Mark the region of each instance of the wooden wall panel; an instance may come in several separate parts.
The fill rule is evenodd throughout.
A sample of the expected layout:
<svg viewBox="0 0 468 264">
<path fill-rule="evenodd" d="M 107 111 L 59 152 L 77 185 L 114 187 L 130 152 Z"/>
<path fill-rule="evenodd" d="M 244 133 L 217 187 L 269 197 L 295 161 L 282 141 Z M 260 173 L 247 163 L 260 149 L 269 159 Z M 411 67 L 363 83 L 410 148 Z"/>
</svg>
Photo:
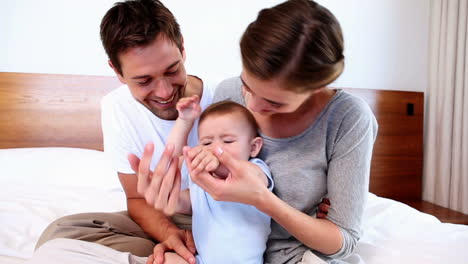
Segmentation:
<svg viewBox="0 0 468 264">
<path fill-rule="evenodd" d="M 418 92 L 361 89 L 355 88 L 348 88 L 343 90 L 345 90 L 364 99 L 370 106 L 376 117 L 379 127 L 378 135 L 374 147 L 371 169 L 370 182 L 370 191 L 380 196 L 400 200 L 420 200 L 422 196 L 423 147 L 423 133 L 424 93 Z"/>
</svg>

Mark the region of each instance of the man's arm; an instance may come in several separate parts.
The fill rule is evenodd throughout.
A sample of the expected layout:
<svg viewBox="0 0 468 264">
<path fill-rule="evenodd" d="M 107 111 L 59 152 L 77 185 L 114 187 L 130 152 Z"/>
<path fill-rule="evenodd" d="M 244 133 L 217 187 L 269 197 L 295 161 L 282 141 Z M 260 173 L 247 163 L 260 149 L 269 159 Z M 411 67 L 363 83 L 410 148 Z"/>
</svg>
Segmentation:
<svg viewBox="0 0 468 264">
<path fill-rule="evenodd" d="M 143 196 L 137 193 L 137 174 L 128 174 L 118 173 L 120 181 L 126 194 L 127 202 L 127 207 L 129 215 L 144 231 L 154 239 L 158 241 L 166 241 L 171 236 L 180 231 L 168 218 L 164 213 L 147 204 Z"/>
<path fill-rule="evenodd" d="M 139 193 L 137 186 L 140 182 L 144 182 L 145 188 L 152 190 L 147 183 L 151 179 L 164 178 L 172 179 L 168 182 L 173 183 L 175 178 L 174 184 L 169 187 L 163 179 L 162 186 L 168 187 L 162 191 L 168 194 L 174 194 L 173 197 L 178 197 L 180 189 L 180 175 L 177 169 L 177 162 L 173 162 L 171 166 L 169 161 L 178 161 L 172 157 L 172 152 L 167 147 L 164 151 L 158 164 L 155 169 L 154 173 L 149 170 L 149 163 L 151 160 L 154 149 L 152 144 L 148 144 L 145 149 L 142 160 L 132 154 L 128 156 L 132 170 L 138 172 L 138 176 L 134 174 L 123 174 L 119 173 L 119 178 L 126 193 L 129 214 L 142 228 L 147 233 L 161 242 L 154 247 L 153 252 L 149 259 L 157 259 L 158 263 L 164 262 L 164 252 L 170 251 L 174 251 L 191 264 L 195 264 L 195 260 L 194 256 L 196 249 L 191 231 L 179 229 L 166 217 L 162 210 L 158 210 L 154 208 L 165 208 L 165 206 L 155 206 L 158 204 L 147 203 L 148 199 L 147 191 L 143 191 L 145 198 Z M 171 208 L 176 208 L 176 201 L 172 197 L 160 198 L 169 204 Z M 153 228 L 152 223 L 158 226 Z M 164 240 L 159 240 L 158 237 L 162 237 Z M 153 192 L 153 195 L 157 194 Z"/>
</svg>

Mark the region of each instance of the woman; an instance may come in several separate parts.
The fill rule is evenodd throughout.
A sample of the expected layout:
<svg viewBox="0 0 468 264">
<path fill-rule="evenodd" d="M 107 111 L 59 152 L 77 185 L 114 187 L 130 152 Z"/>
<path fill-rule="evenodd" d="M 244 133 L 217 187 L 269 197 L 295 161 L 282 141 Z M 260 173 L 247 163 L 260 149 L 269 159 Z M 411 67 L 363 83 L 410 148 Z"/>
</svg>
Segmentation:
<svg viewBox="0 0 468 264">
<path fill-rule="evenodd" d="M 190 168 L 192 180 L 218 200 L 239 202 L 252 205 L 272 217 L 272 228 L 265 255 L 265 263 L 317 263 L 317 256 L 324 260 L 343 258 L 352 253 L 360 235 L 360 227 L 367 194 L 372 150 L 377 131 L 377 124 L 371 111 L 364 101 L 345 92 L 330 89 L 326 86 L 339 77 L 344 67 L 343 38 L 339 22 L 327 9 L 312 1 L 306 0 L 291 0 L 260 12 L 257 18 L 246 30 L 240 42 L 243 66 L 241 77 L 226 80 L 219 85 L 215 93 L 215 101 L 230 99 L 246 106 L 253 113 L 265 142 L 260 156 L 271 168 L 275 184 L 274 194 L 257 180 L 258 169 L 244 161 L 236 160 L 221 149 L 215 153 L 222 164 L 230 170 L 231 174 L 226 180 L 216 179 L 190 166 L 201 149 L 195 148 L 185 151 L 186 161 Z M 331 203 L 327 219 L 316 219 L 317 207 L 323 197 L 328 197 Z"/>
<path fill-rule="evenodd" d="M 254 114 L 265 142 L 260 158 L 264 159 L 271 168 L 275 183 L 274 193 L 270 193 L 254 180 L 255 169 L 244 162 L 234 160 L 220 149 L 218 156 L 221 162 L 231 170 L 233 180 L 225 182 L 199 174 L 193 176 L 193 180 L 217 199 L 241 202 L 255 206 L 273 218 L 272 229 L 265 258 L 266 263 L 297 263 L 311 249 L 325 259 L 345 257 L 352 252 L 360 236 L 360 226 L 367 193 L 372 149 L 377 130 L 377 125 L 374 117 L 366 103 L 342 91 L 336 91 L 326 87 L 342 73 L 344 66 L 342 31 L 337 20 L 327 9 L 312 1 L 302 0 L 292 0 L 260 12 L 256 20 L 249 25 L 240 42 L 243 68 L 240 78 L 229 79 L 220 84 L 215 93 L 215 101 L 229 99 L 245 105 Z M 314 214 L 321 199 L 325 196 L 329 198 L 332 205 L 328 213 L 328 220 L 315 218 Z M 196 155 L 197 149 L 189 152 L 190 157 Z"/>
</svg>

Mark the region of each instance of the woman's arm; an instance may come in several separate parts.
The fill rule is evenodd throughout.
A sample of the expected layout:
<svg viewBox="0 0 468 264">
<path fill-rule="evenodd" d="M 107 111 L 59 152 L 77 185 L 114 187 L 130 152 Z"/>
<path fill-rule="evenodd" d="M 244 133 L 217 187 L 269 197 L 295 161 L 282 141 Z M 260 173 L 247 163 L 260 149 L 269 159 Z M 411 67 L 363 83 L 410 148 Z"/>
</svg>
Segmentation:
<svg viewBox="0 0 468 264">
<path fill-rule="evenodd" d="M 269 215 L 292 235 L 300 241 L 311 248 L 319 251 L 334 258 L 344 258 L 352 252 L 360 236 L 361 222 L 367 195 L 370 164 L 373 143 L 375 138 L 377 128 L 375 120 L 371 112 L 366 112 L 359 110 L 354 117 L 347 116 L 344 121 L 339 124 L 341 128 L 348 127 L 340 130 L 336 139 L 334 148 L 328 164 L 327 191 L 332 205 L 329 211 L 328 220 L 316 219 L 293 208 L 271 193 L 266 192 L 264 188 L 254 181 L 257 172 L 244 162 L 232 159 L 229 154 L 218 150 L 216 154 L 221 163 L 225 165 L 231 172 L 231 176 L 225 181 L 219 181 L 198 175 L 192 175 L 192 180 L 208 192 L 217 200 L 239 202 L 252 205 Z M 190 161 L 190 153 L 184 157 Z"/>
<path fill-rule="evenodd" d="M 340 127 L 337 131 L 336 136 L 332 141 L 334 145 L 330 154 L 327 175 L 327 195 L 332 205 L 329 210 L 327 218 L 339 226 L 344 237 L 343 246 L 339 252 L 330 257 L 337 258 L 344 258 L 352 253 L 361 236 L 361 225 L 368 194 L 370 169 L 373 146 L 377 133 L 377 123 L 374 116 L 367 104 L 363 101 L 356 101 L 346 110 L 348 110 L 339 123 L 335 121 L 335 125 Z"/>
<path fill-rule="evenodd" d="M 338 227 L 330 221 L 325 219 L 317 219 L 301 212 L 285 203 L 274 194 L 267 189 L 259 174 L 264 174 L 259 167 L 247 161 L 235 160 L 229 153 L 219 150 L 216 154 L 221 163 L 225 165 L 231 173 L 229 177 L 224 180 L 217 179 L 213 177 L 208 177 L 205 172 L 192 173 L 192 167 L 188 166 L 191 173 L 192 180 L 209 193 L 215 200 L 230 201 L 238 202 L 252 205 L 256 207 L 261 211 L 269 215 L 300 241 L 309 247 L 328 255 L 333 254 L 339 251 L 343 242 L 343 237 Z M 188 148 L 184 152 L 187 164 L 191 164 L 193 157 Z"/>
<path fill-rule="evenodd" d="M 326 255 L 330 255 L 336 253 L 341 249 L 343 242 L 343 236 L 338 226 L 332 222 L 326 219 L 318 219 L 308 215 L 292 207 L 283 201 L 271 192 L 265 191 L 258 198 L 255 205 L 259 210 L 270 216 L 293 236 L 308 247 L 318 251 Z"/>
</svg>

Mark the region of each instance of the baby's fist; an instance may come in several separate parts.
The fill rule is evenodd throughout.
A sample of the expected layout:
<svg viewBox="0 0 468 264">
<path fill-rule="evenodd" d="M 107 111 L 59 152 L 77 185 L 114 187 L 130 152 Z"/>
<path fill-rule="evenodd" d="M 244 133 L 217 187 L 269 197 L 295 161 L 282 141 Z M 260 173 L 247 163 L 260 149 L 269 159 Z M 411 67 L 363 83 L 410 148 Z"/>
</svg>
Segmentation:
<svg viewBox="0 0 468 264">
<path fill-rule="evenodd" d="M 201 108 L 199 102 L 199 97 L 198 95 L 194 95 L 190 97 L 181 98 L 177 104 L 176 107 L 179 113 L 179 118 L 183 119 L 183 120 L 192 122 L 197 118 L 198 118 L 201 112 Z"/>
</svg>

